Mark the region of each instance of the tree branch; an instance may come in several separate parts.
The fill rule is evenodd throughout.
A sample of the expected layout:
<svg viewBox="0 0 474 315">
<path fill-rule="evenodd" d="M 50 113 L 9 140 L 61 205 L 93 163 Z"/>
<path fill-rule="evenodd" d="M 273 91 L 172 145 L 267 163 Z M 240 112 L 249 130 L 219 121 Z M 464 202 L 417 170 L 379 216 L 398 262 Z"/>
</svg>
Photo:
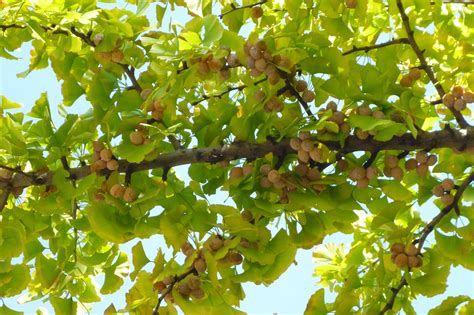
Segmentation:
<svg viewBox="0 0 474 315">
<path fill-rule="evenodd" d="M 296 89 L 295 89 L 292 84 L 286 72 L 283 77 L 285 81 L 286 87 L 292 94 L 292 95 L 296 97 L 298 101 L 301 105 L 311 120 L 316 121 L 316 117 L 315 116 L 310 109 L 308 103 L 305 101 L 303 99 Z"/>
<path fill-rule="evenodd" d="M 241 91 L 249 86 L 245 85 L 242 85 L 234 87 L 230 87 L 226 90 L 218 94 L 210 95 L 202 95 L 204 96 L 200 99 L 190 104 L 193 106 L 195 106 L 202 102 L 211 98 L 220 98 L 225 95 L 230 93 L 231 92 L 236 90 Z M 255 86 L 267 80 L 267 78 L 263 78 L 265 79 L 262 79 L 253 83 L 254 87 Z"/>
<path fill-rule="evenodd" d="M 401 0 L 397 0 L 397 6 L 400 13 L 405 30 L 406 31 L 408 40 L 418 59 L 421 65 L 419 68 L 424 70 L 435 87 L 441 99 L 446 94 L 444 89 L 440 83 L 437 79 L 431 67 L 427 62 L 422 50 L 420 48 L 415 40 L 414 36 L 414 32 L 410 25 L 409 19 L 406 13 L 403 5 Z M 465 128 L 469 125 L 460 112 L 450 107 L 449 109 L 454 116 L 460 127 Z"/>
<path fill-rule="evenodd" d="M 12 186 L 5 186 L 7 187 L 3 187 L 0 194 L 0 213 L 2 212 L 8 201 L 8 198 L 10 194 L 12 188 L 10 187 Z"/>
<path fill-rule="evenodd" d="M 204 148 L 182 149 L 167 153 L 163 153 L 153 160 L 136 163 L 131 163 L 125 160 L 120 160 L 118 172 L 125 173 L 130 164 L 134 171 L 138 171 L 196 163 L 215 163 L 223 160 L 254 159 L 262 157 L 269 153 L 287 152 L 292 153 L 296 152 L 290 147 L 289 139 L 284 139 L 278 143 L 268 141 L 260 144 L 244 142 L 240 142 L 229 145 L 224 145 Z M 331 150 L 337 151 L 343 154 L 351 152 L 362 151 L 374 152 L 376 150 L 412 150 L 442 148 L 458 148 L 464 146 L 469 147 L 474 146 L 474 127 L 460 130 L 446 129 L 429 133 L 420 133 L 416 139 L 409 133 L 398 137 L 394 137 L 390 140 L 385 142 L 377 141 L 372 138 L 361 140 L 354 136 L 347 137 L 343 147 L 338 140 L 319 140 L 315 136 L 312 140 L 322 142 Z M 34 185 L 50 185 L 55 172 L 51 171 L 43 174 L 30 173 L 26 176 L 19 173 L 8 183 L 0 182 L 0 188 L 5 188 L 10 182 L 12 187 L 26 187 Z M 70 178 L 81 179 L 91 174 L 90 165 L 69 169 Z M 106 175 L 111 172 L 103 169 L 99 174 Z"/>
<path fill-rule="evenodd" d="M 443 218 L 449 214 L 451 210 L 457 208 L 462 195 L 466 189 L 474 179 L 474 170 L 463 182 L 457 189 L 453 202 L 449 205 L 443 208 L 438 215 L 433 218 L 424 228 L 420 237 L 418 240 L 418 254 L 420 253 L 423 246 L 429 234 L 433 231 L 436 226 Z M 403 286 L 408 285 L 408 284 L 404 275 L 400 281 L 398 286 L 392 290 L 392 295 L 390 299 L 380 313 L 383 314 L 389 310 L 392 310 L 396 297 Z"/>
<path fill-rule="evenodd" d="M 261 5 L 267 2 L 269 0 L 264 0 L 251 4 L 238 7 L 237 7 L 233 4 L 231 4 L 232 9 L 229 10 L 219 15 L 219 19 L 220 17 L 221 19 L 226 15 L 238 10 L 248 8 L 250 8 Z"/>
<path fill-rule="evenodd" d="M 193 267 L 186 272 L 178 276 L 175 276 L 171 284 L 162 292 L 160 298 L 159 296 L 158 301 L 153 311 L 153 315 L 158 315 L 159 313 L 159 308 L 161 304 L 164 299 L 172 290 L 175 285 L 176 284 L 184 279 L 189 275 L 197 273 L 196 269 Z"/>
<path fill-rule="evenodd" d="M 409 44 L 409 42 L 408 38 L 399 38 L 401 39 L 397 39 L 382 43 L 370 46 L 358 47 L 354 46 L 351 50 L 342 53 L 343 56 L 359 51 L 363 51 L 367 53 L 368 51 L 388 46 L 398 44 Z"/>
</svg>

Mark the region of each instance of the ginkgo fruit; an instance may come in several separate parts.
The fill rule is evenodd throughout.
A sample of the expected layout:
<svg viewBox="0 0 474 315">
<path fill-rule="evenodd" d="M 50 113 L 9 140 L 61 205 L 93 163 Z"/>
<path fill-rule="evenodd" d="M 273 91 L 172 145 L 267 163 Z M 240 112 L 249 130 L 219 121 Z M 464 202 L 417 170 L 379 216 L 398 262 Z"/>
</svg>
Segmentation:
<svg viewBox="0 0 474 315">
<path fill-rule="evenodd" d="M 135 131 L 131 132 L 129 137 L 132 144 L 137 145 L 141 145 L 143 144 L 145 140 L 145 136 L 143 132 L 139 130 L 137 131 Z"/>
<path fill-rule="evenodd" d="M 126 202 L 132 202 L 136 200 L 137 198 L 137 194 L 135 190 L 131 187 L 127 187 L 124 192 L 123 195 L 123 200 Z"/>
<path fill-rule="evenodd" d="M 263 16 L 263 10 L 260 6 L 256 6 L 251 8 L 251 15 L 252 19 L 256 20 Z"/>
<path fill-rule="evenodd" d="M 110 189 L 109 191 L 110 195 L 111 195 L 116 198 L 120 198 L 124 195 L 125 191 L 125 187 L 120 184 L 114 184 Z"/>
<path fill-rule="evenodd" d="M 203 258 L 199 258 L 194 261 L 193 265 L 196 270 L 196 271 L 200 272 L 204 272 L 207 268 L 207 264 L 205 260 Z"/>
</svg>

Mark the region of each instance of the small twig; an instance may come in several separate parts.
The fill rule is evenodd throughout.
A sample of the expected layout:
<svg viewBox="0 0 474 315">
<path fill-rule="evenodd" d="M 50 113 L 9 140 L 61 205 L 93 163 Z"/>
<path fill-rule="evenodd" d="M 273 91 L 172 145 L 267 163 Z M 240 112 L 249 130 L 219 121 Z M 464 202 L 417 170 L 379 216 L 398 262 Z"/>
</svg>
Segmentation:
<svg viewBox="0 0 474 315">
<path fill-rule="evenodd" d="M 439 100 L 431 101 L 430 104 L 433 105 L 442 104 L 443 102 L 440 98 Z"/>
<path fill-rule="evenodd" d="M 378 153 L 381 150 L 376 150 L 372 152 L 371 155 L 366 161 L 363 165 L 364 168 L 366 169 L 371 166 L 373 162 L 374 162 L 376 158 Z"/>
<path fill-rule="evenodd" d="M 388 302 L 387 302 L 385 306 L 381 311 L 380 313 L 381 315 L 386 313 L 387 311 L 392 309 L 395 301 L 395 299 L 398 294 L 403 287 L 408 284 L 404 275 L 401 279 L 399 283 L 399 284 L 396 288 L 392 288 L 392 295 Z"/>
<path fill-rule="evenodd" d="M 238 7 L 233 4 L 231 4 L 231 9 L 219 15 L 219 19 L 220 17 L 221 19 L 226 15 L 238 10 L 249 8 L 250 8 L 261 5 L 267 2 L 269 0 L 264 0 L 251 4 Z"/>
<path fill-rule="evenodd" d="M 286 85 L 287 89 L 295 96 L 309 117 L 314 121 L 316 121 L 317 120 L 315 116 L 312 112 L 307 102 L 305 102 L 301 96 L 292 85 L 287 75 L 285 75 L 284 78 Z"/>
<path fill-rule="evenodd" d="M 18 166 L 14 168 L 8 166 L 2 165 L 0 165 L 0 168 L 8 170 L 14 173 L 19 173 L 25 176 L 27 176 L 31 177 L 33 175 L 23 172 L 20 167 L 21 166 Z"/>
<path fill-rule="evenodd" d="M 451 210 L 456 208 L 459 210 L 458 204 L 463 194 L 466 189 L 474 179 L 474 170 L 464 181 L 459 187 L 455 195 L 452 203 L 441 210 L 439 214 L 432 219 L 425 227 L 422 232 L 420 238 L 416 241 L 418 250 L 419 255 L 429 234 L 433 231 L 436 226 L 444 217 L 448 215 Z M 391 310 L 393 307 L 395 299 L 402 287 L 408 284 L 406 280 L 405 276 L 403 276 L 399 284 L 396 288 L 392 289 L 392 296 L 379 314 L 383 314 L 389 310 Z"/>
<path fill-rule="evenodd" d="M 446 94 L 444 89 L 436 77 L 431 67 L 427 62 L 422 50 L 420 48 L 415 40 L 414 36 L 414 32 L 410 25 L 409 19 L 405 11 L 405 9 L 402 3 L 402 0 L 397 0 L 397 6 L 400 13 L 403 24 L 406 32 L 408 40 L 418 59 L 421 65 L 419 68 L 424 70 L 435 87 L 441 99 Z M 457 111 L 452 107 L 448 107 L 451 112 L 454 116 L 460 127 L 465 128 L 469 125 L 461 113 Z"/>
<path fill-rule="evenodd" d="M 449 205 L 443 208 L 438 215 L 433 218 L 426 226 L 423 230 L 419 239 L 418 240 L 418 252 L 420 252 L 428 236 L 434 229 L 437 224 L 447 215 L 448 215 L 451 210 L 457 207 L 462 195 L 467 188 L 470 184 L 470 183 L 474 181 L 474 170 L 464 181 L 459 187 L 456 192 L 453 202 Z"/>
<path fill-rule="evenodd" d="M 158 299 L 158 301 L 153 311 L 153 315 L 159 315 L 159 308 L 161 304 L 164 299 L 172 290 L 175 284 L 181 281 L 191 274 L 195 274 L 197 273 L 196 269 L 193 267 L 186 272 L 178 276 L 175 276 L 171 284 L 169 284 L 167 288 L 163 291 Z"/>
<path fill-rule="evenodd" d="M 70 31 L 71 29 L 71 33 L 72 33 L 76 36 L 80 38 L 89 45 L 93 47 L 96 47 L 95 43 L 93 41 L 90 37 L 90 34 L 88 35 L 78 31 L 74 26 L 71 26 Z"/>
<path fill-rule="evenodd" d="M 356 52 L 360 51 L 364 51 L 366 53 L 372 50 L 392 45 L 399 44 L 409 44 L 409 42 L 408 38 L 399 38 L 401 39 L 397 39 L 382 43 L 370 46 L 359 47 L 353 46 L 353 48 L 352 49 L 342 53 L 343 56 Z"/>
<path fill-rule="evenodd" d="M 220 98 L 225 95 L 230 93 L 231 92 L 236 90 L 241 91 L 248 87 L 246 84 L 234 87 L 230 87 L 226 90 L 220 93 L 212 95 L 202 95 L 204 96 L 200 99 L 191 103 L 192 106 L 195 106 L 202 102 L 211 98 Z M 267 80 L 267 78 L 264 78 L 253 83 L 254 87 L 255 86 Z"/>
</svg>

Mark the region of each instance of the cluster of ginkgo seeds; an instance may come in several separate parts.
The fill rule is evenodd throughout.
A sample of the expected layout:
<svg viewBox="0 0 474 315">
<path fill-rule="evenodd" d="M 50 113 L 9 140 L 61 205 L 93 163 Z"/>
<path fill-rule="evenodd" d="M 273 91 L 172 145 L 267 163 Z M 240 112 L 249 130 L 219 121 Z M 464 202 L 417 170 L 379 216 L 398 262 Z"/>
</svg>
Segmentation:
<svg viewBox="0 0 474 315">
<path fill-rule="evenodd" d="M 148 111 L 151 112 L 151 115 L 154 120 L 159 120 L 163 119 L 166 108 L 167 107 L 165 103 L 160 100 L 156 100 L 151 103 L 151 106 L 148 107 Z"/>
<path fill-rule="evenodd" d="M 406 160 L 405 164 L 405 168 L 408 172 L 409 171 L 416 169 L 417 174 L 421 177 L 423 177 L 427 175 L 429 170 L 429 167 L 435 165 L 437 162 L 437 156 L 435 155 L 429 154 L 425 151 L 420 151 L 416 153 L 415 158 L 410 159 Z"/>
<path fill-rule="evenodd" d="M 408 74 L 407 74 L 403 76 L 402 77 L 400 81 L 400 85 L 404 87 L 411 87 L 415 81 L 419 80 L 421 78 L 422 72 L 419 68 L 413 68 L 409 70 Z"/>
<path fill-rule="evenodd" d="M 96 59 L 101 62 L 107 62 L 111 61 L 115 63 L 119 63 L 124 59 L 124 55 L 122 51 L 116 48 L 117 49 L 115 49 L 111 51 L 105 51 L 96 52 L 95 55 Z M 96 46 L 101 45 L 99 44 L 103 41 L 104 35 L 105 34 L 99 33 L 94 36 L 93 41 L 95 45 Z"/>
<path fill-rule="evenodd" d="M 306 187 L 311 187 L 314 191 L 319 192 L 326 190 L 326 185 L 318 183 L 314 183 L 314 181 L 317 181 L 321 179 L 321 173 L 319 169 L 315 166 L 316 167 L 311 167 L 305 164 L 300 164 L 296 165 L 294 170 L 296 174 L 300 177 L 300 181 L 303 186 Z"/>
<path fill-rule="evenodd" d="M 350 130 L 350 125 L 345 121 L 347 117 L 343 112 L 337 109 L 337 104 L 333 101 L 331 101 L 327 104 L 325 109 L 321 109 L 318 113 L 319 117 L 322 117 L 326 112 L 331 111 L 331 116 L 326 120 L 333 122 L 338 125 L 338 132 L 345 134 L 348 134 Z M 324 129 L 318 130 L 318 134 L 330 133 L 333 132 L 325 127 Z"/>
<path fill-rule="evenodd" d="M 446 178 L 439 184 L 433 187 L 432 192 L 434 196 L 439 197 L 440 197 L 441 202 L 446 206 L 447 206 L 451 205 L 454 201 L 454 195 L 451 194 L 451 191 L 455 188 L 455 184 L 453 180 L 448 178 Z"/>
<path fill-rule="evenodd" d="M 368 166 L 367 168 L 363 167 L 356 167 L 350 170 L 348 175 L 351 180 L 356 181 L 356 186 L 359 188 L 368 188 L 370 179 L 375 178 L 378 174 L 378 169 L 372 166 Z"/>
<path fill-rule="evenodd" d="M 398 243 L 394 243 L 391 247 L 390 251 L 392 252 L 391 258 L 392 262 L 400 268 L 408 266 L 410 268 L 417 268 L 422 266 L 422 259 L 418 255 L 418 251 L 417 247 L 413 244 L 409 244 L 405 246 L 404 244 Z"/>
<path fill-rule="evenodd" d="M 252 174 L 253 170 L 253 165 L 251 164 L 247 164 L 243 166 L 236 166 L 231 169 L 229 173 L 229 178 L 232 179 L 236 179 L 247 176 Z"/>
<path fill-rule="evenodd" d="M 209 55 L 198 58 L 191 61 L 193 63 L 197 63 L 197 67 L 198 71 L 201 75 L 206 76 L 212 73 L 218 73 L 221 80 L 224 81 L 229 79 L 231 75 L 230 71 L 229 66 L 226 66 L 226 58 L 216 58 L 213 54 L 209 54 Z M 234 58 L 229 56 L 227 59 Z"/>
<path fill-rule="evenodd" d="M 296 181 L 290 172 L 281 173 L 277 170 L 272 168 L 272 166 L 268 164 L 261 165 L 259 170 L 261 175 L 260 183 L 261 187 L 265 188 L 269 188 L 273 187 L 280 191 L 280 203 L 284 204 L 289 202 L 288 196 L 288 192 L 296 191 L 297 189 Z"/>
<path fill-rule="evenodd" d="M 93 162 L 91 165 L 91 171 L 96 172 L 105 169 L 112 171 L 119 169 L 119 162 L 114 157 L 111 150 L 106 148 L 103 144 L 95 140 L 93 143 L 94 154 L 93 152 Z"/>
<path fill-rule="evenodd" d="M 465 109 L 468 103 L 474 103 L 474 93 L 469 91 L 465 91 L 463 87 L 459 86 L 454 86 L 450 93 L 446 93 L 442 98 L 443 104 L 450 108 L 454 108 L 455 110 L 460 111 Z"/>
<path fill-rule="evenodd" d="M 372 116 L 372 117 L 380 120 L 385 118 L 385 115 L 383 111 L 376 109 L 371 109 L 368 105 L 364 105 L 357 108 L 357 111 L 353 112 L 361 116 Z M 355 136 L 359 139 L 362 140 L 368 139 L 369 135 L 373 136 L 377 134 L 377 131 L 372 130 L 368 131 L 363 130 L 359 128 L 356 128 L 354 132 Z"/>
<path fill-rule="evenodd" d="M 311 161 L 317 162 L 321 162 L 326 158 L 321 144 L 315 143 L 311 138 L 311 134 L 308 132 L 301 132 L 298 138 L 294 138 L 290 139 L 290 147 L 297 152 L 298 159 L 303 163 L 307 163 Z"/>
</svg>

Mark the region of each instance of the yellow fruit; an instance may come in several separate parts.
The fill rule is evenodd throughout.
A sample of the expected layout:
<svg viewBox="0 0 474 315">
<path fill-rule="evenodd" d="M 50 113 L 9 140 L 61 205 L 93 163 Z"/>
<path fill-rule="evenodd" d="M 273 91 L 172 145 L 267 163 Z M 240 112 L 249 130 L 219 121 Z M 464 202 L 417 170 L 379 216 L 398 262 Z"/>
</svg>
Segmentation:
<svg viewBox="0 0 474 315">
<path fill-rule="evenodd" d="M 451 107 L 453 106 L 456 99 L 454 95 L 450 93 L 446 93 L 443 97 L 443 104 L 447 106 L 447 107 Z"/>
<path fill-rule="evenodd" d="M 409 76 L 403 76 L 401 80 L 400 81 L 400 85 L 403 87 L 408 87 L 412 86 L 413 83 Z"/>
<path fill-rule="evenodd" d="M 194 261 L 193 265 L 196 270 L 196 271 L 201 272 L 205 272 L 207 268 L 207 264 L 206 262 L 203 258 L 199 258 Z"/>
<path fill-rule="evenodd" d="M 254 6 L 256 7 L 252 7 L 251 11 L 251 15 L 252 19 L 256 20 L 263 16 L 263 9 L 259 6 Z"/>
<path fill-rule="evenodd" d="M 406 245 L 405 249 L 405 253 L 409 256 L 413 256 L 417 255 L 418 251 L 417 247 L 415 247 L 417 246 L 413 244 L 410 244 Z"/>
<path fill-rule="evenodd" d="M 397 157 L 396 156 L 392 156 L 389 155 L 385 156 L 384 163 L 386 167 L 390 168 L 394 168 L 398 166 L 398 161 L 399 161 Z"/>
<path fill-rule="evenodd" d="M 93 144 L 94 151 L 99 152 L 105 148 L 103 144 L 102 143 L 98 141 L 94 141 Z"/>
<path fill-rule="evenodd" d="M 349 176 L 352 180 L 356 180 L 358 181 L 364 178 L 365 178 L 366 174 L 366 169 L 365 169 L 362 167 L 357 167 L 353 169 L 349 172 Z"/>
<path fill-rule="evenodd" d="M 407 266 L 408 260 L 408 256 L 406 254 L 402 253 L 396 256 L 394 262 L 397 266 L 401 268 Z"/>
<path fill-rule="evenodd" d="M 159 281 L 154 283 L 153 288 L 154 290 L 160 292 L 160 293 L 166 289 L 166 285 L 163 281 Z"/>
<path fill-rule="evenodd" d="M 427 175 L 429 169 L 427 164 L 419 164 L 416 171 L 419 176 L 424 177 Z"/>
<path fill-rule="evenodd" d="M 253 172 L 253 165 L 251 164 L 247 164 L 242 168 L 243 174 L 243 176 L 247 176 L 252 174 Z"/>
<path fill-rule="evenodd" d="M 210 238 L 209 245 L 210 249 L 214 250 L 212 251 L 216 251 L 218 250 L 222 247 L 224 243 L 222 239 L 214 235 Z"/>
<path fill-rule="evenodd" d="M 417 168 L 418 164 L 419 163 L 415 160 L 417 159 L 410 159 L 405 162 L 405 167 L 407 171 L 413 170 Z"/>
<path fill-rule="evenodd" d="M 180 248 L 183 254 L 188 257 L 192 255 L 193 254 L 195 250 L 193 246 L 190 243 L 186 242 Z"/>
<path fill-rule="evenodd" d="M 268 174 L 268 179 L 271 183 L 275 183 L 279 181 L 280 181 L 281 177 L 277 170 L 271 170 Z"/>
<path fill-rule="evenodd" d="M 203 298 L 205 294 L 204 292 L 201 288 L 197 288 L 197 289 L 192 290 L 190 295 L 194 298 L 197 299 L 201 299 Z"/>
<path fill-rule="evenodd" d="M 243 176 L 243 171 L 242 167 L 235 167 L 233 168 L 232 168 L 229 174 L 229 178 L 232 179 L 239 178 Z"/>
<path fill-rule="evenodd" d="M 440 185 L 445 191 L 449 191 L 453 189 L 455 185 L 453 180 L 448 178 L 447 178 L 443 180 Z"/>
<path fill-rule="evenodd" d="M 433 187 L 432 192 L 434 196 L 440 197 L 444 195 L 444 189 L 441 185 L 437 185 Z"/>
<path fill-rule="evenodd" d="M 462 97 L 464 93 L 464 88 L 460 86 L 454 86 L 451 91 L 454 96 L 458 98 Z"/>
<path fill-rule="evenodd" d="M 301 92 L 305 91 L 306 90 L 307 90 L 308 85 L 306 81 L 302 80 L 298 80 L 295 85 L 295 87 L 296 91 Z"/>
<path fill-rule="evenodd" d="M 143 144 L 145 140 L 145 136 L 142 131 L 134 131 L 130 133 L 129 137 L 132 144 L 137 145 L 141 145 Z"/>
<path fill-rule="evenodd" d="M 297 151 L 301 149 L 301 140 L 297 138 L 294 138 L 290 139 L 290 146 L 293 150 Z"/>
<path fill-rule="evenodd" d="M 251 212 L 248 210 L 244 210 L 241 212 L 241 216 L 243 220 L 249 222 L 253 220 L 253 216 Z"/>
<path fill-rule="evenodd" d="M 125 191 L 125 187 L 124 187 L 120 184 L 114 184 L 110 189 L 109 191 L 110 195 L 111 195 L 116 198 L 120 198 L 124 195 Z"/>
<path fill-rule="evenodd" d="M 119 167 L 119 162 L 117 160 L 113 159 L 111 160 L 106 162 L 106 165 L 107 169 L 108 169 L 112 171 L 117 170 Z"/>
<path fill-rule="evenodd" d="M 357 4 L 357 0 L 345 0 L 345 3 L 347 8 L 352 9 L 356 8 Z"/>
<path fill-rule="evenodd" d="M 405 249 L 405 245 L 404 245 L 400 243 L 394 243 L 391 247 L 390 251 L 395 254 L 399 254 L 403 253 Z"/>
<path fill-rule="evenodd" d="M 301 162 L 306 163 L 308 163 L 310 159 L 309 153 L 303 150 L 299 150 L 297 153 L 298 158 Z"/>
<path fill-rule="evenodd" d="M 306 139 L 301 142 L 301 150 L 303 150 L 307 152 L 309 152 L 314 149 L 314 144 L 312 140 L 308 139 Z"/>
<path fill-rule="evenodd" d="M 124 192 L 123 195 L 123 200 L 126 202 L 132 202 L 136 200 L 137 199 L 137 195 L 135 191 L 132 187 L 127 187 Z"/>
<path fill-rule="evenodd" d="M 421 78 L 422 73 L 420 69 L 418 68 L 413 68 L 409 70 L 408 77 L 413 81 L 415 81 Z"/>
<path fill-rule="evenodd" d="M 301 97 L 302 97 L 303 100 L 308 103 L 311 102 L 315 99 L 315 95 L 313 91 L 309 90 L 304 90 Z"/>
<path fill-rule="evenodd" d="M 106 162 L 111 160 L 112 158 L 112 154 L 111 150 L 107 149 L 102 149 L 100 152 L 100 156 L 101 160 L 105 161 Z"/>
<path fill-rule="evenodd" d="M 178 286 L 178 291 L 181 295 L 186 297 L 190 295 L 191 293 L 192 292 L 187 283 L 180 283 Z"/>
</svg>

